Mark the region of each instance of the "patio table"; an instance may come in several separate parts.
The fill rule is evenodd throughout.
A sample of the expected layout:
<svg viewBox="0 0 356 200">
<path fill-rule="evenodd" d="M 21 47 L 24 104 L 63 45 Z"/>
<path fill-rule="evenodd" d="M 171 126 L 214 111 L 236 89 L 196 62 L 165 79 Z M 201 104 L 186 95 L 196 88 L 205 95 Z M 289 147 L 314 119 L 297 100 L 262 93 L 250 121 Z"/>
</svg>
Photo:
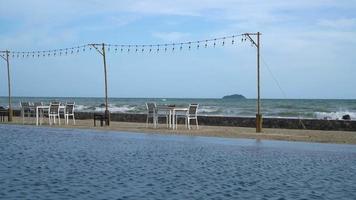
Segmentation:
<svg viewBox="0 0 356 200">
<path fill-rule="evenodd" d="M 36 126 L 38 126 L 40 122 L 40 125 L 42 125 L 42 117 L 40 121 L 39 118 L 39 111 L 41 110 L 45 111 L 43 110 L 47 110 L 49 113 L 50 106 L 48 105 L 44 105 L 40 106 L 36 106 Z M 64 112 L 65 114 L 65 110 L 66 106 L 64 105 L 60 105 L 59 107 L 60 111 L 62 109 Z"/>
</svg>

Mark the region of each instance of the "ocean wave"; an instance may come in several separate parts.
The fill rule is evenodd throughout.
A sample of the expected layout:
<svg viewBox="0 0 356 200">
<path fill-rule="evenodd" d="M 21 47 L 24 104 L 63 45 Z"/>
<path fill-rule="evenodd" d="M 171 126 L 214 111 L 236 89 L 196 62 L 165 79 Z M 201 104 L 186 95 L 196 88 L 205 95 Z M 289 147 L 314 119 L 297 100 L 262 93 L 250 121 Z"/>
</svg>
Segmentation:
<svg viewBox="0 0 356 200">
<path fill-rule="evenodd" d="M 115 113 L 123 113 L 136 111 L 138 109 L 134 106 L 126 105 L 120 106 L 116 106 L 109 104 L 109 108 L 108 108 L 110 112 Z M 76 105 L 76 110 L 82 112 L 104 112 L 105 110 L 105 106 L 92 106 L 80 105 Z"/>
<path fill-rule="evenodd" d="M 340 112 L 315 112 L 314 115 L 315 113 L 315 118 L 320 119 L 331 119 L 335 120 L 342 119 L 343 116 L 346 115 L 350 115 L 350 116 L 352 120 L 356 120 L 356 112 L 342 111 L 338 111 Z"/>
<path fill-rule="evenodd" d="M 198 113 L 218 113 L 219 111 L 219 109 L 217 107 L 213 106 L 202 106 L 198 108 Z"/>
</svg>

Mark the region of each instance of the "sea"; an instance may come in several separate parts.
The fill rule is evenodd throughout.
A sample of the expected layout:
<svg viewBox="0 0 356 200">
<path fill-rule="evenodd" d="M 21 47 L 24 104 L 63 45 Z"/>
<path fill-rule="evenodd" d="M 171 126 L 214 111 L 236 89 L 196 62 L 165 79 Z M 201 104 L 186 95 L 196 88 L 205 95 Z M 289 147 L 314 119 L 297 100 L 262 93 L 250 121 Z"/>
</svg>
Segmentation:
<svg viewBox="0 0 356 200">
<path fill-rule="evenodd" d="M 255 117 L 257 104 L 255 99 L 230 100 L 215 98 L 109 98 L 109 110 L 113 113 L 146 113 L 146 102 L 156 102 L 157 105 L 174 105 L 178 107 L 186 107 L 191 103 L 199 103 L 198 115 L 228 116 Z M 341 119 L 345 115 L 350 115 L 351 120 L 356 120 L 356 99 L 261 99 L 261 111 L 264 117 L 316 119 Z M 105 99 L 97 97 L 12 97 L 12 105 L 14 109 L 20 109 L 20 101 L 41 102 L 48 104 L 52 101 L 71 102 L 75 102 L 77 112 L 101 112 L 105 110 L 104 105 Z M 0 106 L 8 107 L 8 97 L 0 97 Z"/>
</svg>

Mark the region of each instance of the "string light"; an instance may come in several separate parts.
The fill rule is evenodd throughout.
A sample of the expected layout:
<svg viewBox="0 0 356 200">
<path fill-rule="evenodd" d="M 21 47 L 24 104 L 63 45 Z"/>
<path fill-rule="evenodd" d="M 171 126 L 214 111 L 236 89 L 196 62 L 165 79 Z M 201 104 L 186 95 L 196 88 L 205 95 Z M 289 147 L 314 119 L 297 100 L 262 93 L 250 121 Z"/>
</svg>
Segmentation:
<svg viewBox="0 0 356 200">
<path fill-rule="evenodd" d="M 87 51 L 86 50 L 87 47 L 90 51 L 94 46 L 99 46 L 104 45 L 108 52 L 113 52 L 115 53 L 120 52 L 124 52 L 125 48 L 129 53 L 131 50 L 131 48 L 135 47 L 135 52 L 140 52 L 144 53 L 145 52 L 150 53 L 155 50 L 159 53 L 163 45 L 165 53 L 169 48 L 173 52 L 179 48 L 180 51 L 182 51 L 184 47 L 188 47 L 187 50 L 191 50 L 195 46 L 197 50 L 204 46 L 204 48 L 213 47 L 215 48 L 217 44 L 221 42 L 222 46 L 225 46 L 226 42 L 230 40 L 232 45 L 236 44 L 236 38 L 241 37 L 241 42 L 247 41 L 247 39 L 251 40 L 251 38 L 247 38 L 248 34 L 241 34 L 239 35 L 234 35 L 203 40 L 189 41 L 178 43 L 151 44 L 132 44 L 128 45 L 118 44 L 89 44 L 78 46 L 66 48 L 48 50 L 44 51 L 11 51 L 10 54 L 13 58 L 27 58 L 32 56 L 34 58 L 37 54 L 37 57 L 51 57 L 73 54 L 76 52 L 76 54 Z M 208 44 L 211 42 L 211 45 Z"/>
</svg>

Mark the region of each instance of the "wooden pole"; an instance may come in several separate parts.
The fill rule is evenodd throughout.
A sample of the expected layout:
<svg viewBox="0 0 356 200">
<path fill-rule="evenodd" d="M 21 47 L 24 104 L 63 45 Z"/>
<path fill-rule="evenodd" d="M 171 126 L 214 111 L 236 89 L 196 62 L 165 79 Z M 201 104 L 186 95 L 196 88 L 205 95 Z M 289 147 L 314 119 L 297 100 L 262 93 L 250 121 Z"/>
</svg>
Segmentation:
<svg viewBox="0 0 356 200">
<path fill-rule="evenodd" d="M 8 101 L 9 105 L 8 112 L 8 121 L 11 122 L 13 117 L 12 105 L 11 100 L 11 83 L 10 74 L 9 57 L 9 52 L 10 51 L 6 50 L 6 57 L 7 65 L 8 85 Z"/>
<path fill-rule="evenodd" d="M 261 132 L 262 130 L 262 117 L 260 107 L 261 107 L 260 96 L 260 32 L 257 32 L 257 67 L 257 106 L 256 123 L 256 132 Z"/>
<path fill-rule="evenodd" d="M 110 113 L 108 109 L 108 101 L 107 84 L 107 75 L 106 60 L 105 49 L 105 45 L 106 44 L 102 43 L 102 51 L 104 67 L 105 83 L 105 115 L 106 125 L 109 126 L 110 124 Z"/>
</svg>

